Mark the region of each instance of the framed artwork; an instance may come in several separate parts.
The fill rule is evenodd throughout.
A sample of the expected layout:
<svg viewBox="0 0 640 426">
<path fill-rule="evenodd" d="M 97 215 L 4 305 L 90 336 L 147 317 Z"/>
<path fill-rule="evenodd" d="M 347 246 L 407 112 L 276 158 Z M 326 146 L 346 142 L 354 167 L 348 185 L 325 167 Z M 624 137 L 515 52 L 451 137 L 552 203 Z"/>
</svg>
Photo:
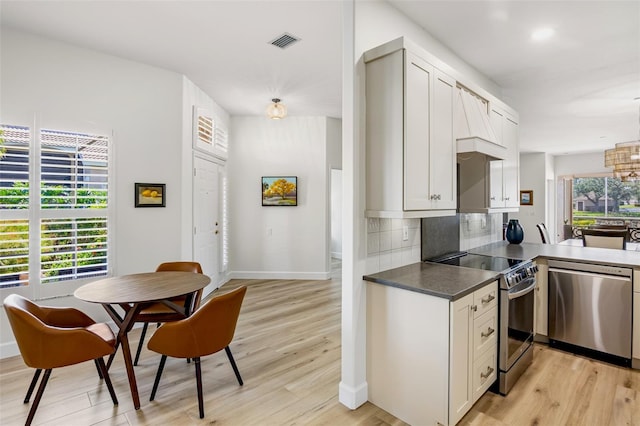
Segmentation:
<svg viewBox="0 0 640 426">
<path fill-rule="evenodd" d="M 166 203 L 166 191 L 165 184 L 149 183 L 135 183 L 135 207 L 165 207 Z"/>
<path fill-rule="evenodd" d="M 261 179 L 262 197 L 262 206 L 297 206 L 297 176 L 266 176 Z"/>
<path fill-rule="evenodd" d="M 533 191 L 531 190 L 521 190 L 520 193 L 520 205 L 533 205 Z"/>
</svg>

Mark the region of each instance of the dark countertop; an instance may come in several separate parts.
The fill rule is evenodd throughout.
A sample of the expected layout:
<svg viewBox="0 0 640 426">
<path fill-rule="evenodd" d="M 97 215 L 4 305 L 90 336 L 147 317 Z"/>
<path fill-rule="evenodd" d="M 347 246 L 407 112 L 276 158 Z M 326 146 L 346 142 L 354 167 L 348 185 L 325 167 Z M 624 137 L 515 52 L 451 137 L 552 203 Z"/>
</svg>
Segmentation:
<svg viewBox="0 0 640 426">
<path fill-rule="evenodd" d="M 441 264 L 420 262 L 374 274 L 363 276 L 364 280 L 390 286 L 426 294 L 451 300 L 456 300 L 497 279 L 498 272 Z"/>
<path fill-rule="evenodd" d="M 421 262 L 365 276 L 363 280 L 426 294 L 451 300 L 456 300 L 470 293 L 496 279 L 499 274 L 491 271 L 441 264 Z M 469 253 L 499 257 L 513 258 L 524 260 L 542 258 L 636 268 L 640 268 L 640 251 L 628 250 L 617 250 L 565 245 L 532 243 L 510 244 L 504 240 L 469 250 Z"/>
<path fill-rule="evenodd" d="M 579 262 L 603 264 L 607 265 L 640 268 L 640 251 L 607 249 L 565 245 L 532 243 L 510 244 L 504 240 L 469 250 L 469 253 L 493 256 L 496 257 L 504 257 L 520 259 L 533 259 L 540 257 L 549 259 L 574 261 Z"/>
</svg>

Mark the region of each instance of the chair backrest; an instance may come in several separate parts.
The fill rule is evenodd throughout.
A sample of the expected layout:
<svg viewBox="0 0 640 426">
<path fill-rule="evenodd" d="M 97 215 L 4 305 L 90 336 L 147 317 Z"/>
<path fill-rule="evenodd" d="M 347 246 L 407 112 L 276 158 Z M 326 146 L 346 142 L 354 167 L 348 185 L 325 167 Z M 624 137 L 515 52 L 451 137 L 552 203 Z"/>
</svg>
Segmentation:
<svg viewBox="0 0 640 426">
<path fill-rule="evenodd" d="M 201 266 L 198 262 L 182 261 L 178 261 L 176 262 L 166 262 L 161 264 L 156 268 L 156 272 L 169 271 L 191 272 L 203 274 Z"/>
<path fill-rule="evenodd" d="M 550 244 L 550 240 L 548 232 L 546 227 L 544 223 L 540 223 L 536 225 L 539 231 L 541 238 L 543 244 Z"/>
<path fill-rule="evenodd" d="M 211 299 L 192 314 L 189 318 L 179 321 L 166 323 L 157 329 L 149 341 L 148 348 L 153 351 L 174 357 L 183 358 L 195 358 L 215 353 L 225 348 L 232 341 L 241 307 L 247 288 L 244 286 Z"/>
<path fill-rule="evenodd" d="M 617 249 L 626 249 L 626 242 L 628 238 L 628 230 L 620 230 L 610 229 L 606 230 L 600 229 L 582 229 L 583 246 L 588 247 L 608 248 Z"/>
<path fill-rule="evenodd" d="M 197 262 L 185 261 L 176 261 L 174 262 L 168 262 L 162 263 L 156 268 L 156 272 L 174 271 L 183 272 L 190 272 L 202 274 L 203 272 L 201 265 Z M 188 312 L 194 312 L 199 307 L 203 290 L 201 289 L 192 294 L 192 296 L 187 307 Z"/>
</svg>

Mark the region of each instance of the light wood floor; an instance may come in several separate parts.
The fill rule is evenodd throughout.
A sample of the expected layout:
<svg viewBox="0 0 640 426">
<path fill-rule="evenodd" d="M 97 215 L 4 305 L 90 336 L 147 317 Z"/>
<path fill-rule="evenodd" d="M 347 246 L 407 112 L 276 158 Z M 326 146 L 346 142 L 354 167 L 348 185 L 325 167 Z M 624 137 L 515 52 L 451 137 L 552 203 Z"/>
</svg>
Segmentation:
<svg viewBox="0 0 640 426">
<path fill-rule="evenodd" d="M 243 284 L 249 286 L 231 348 L 245 383 L 239 387 L 224 352 L 202 359 L 206 418 L 199 420 L 193 366 L 183 360 L 169 359 L 155 401 L 148 401 L 159 356 L 145 349 L 136 372 L 141 398 L 141 410 L 133 410 L 121 353 L 117 356 L 110 372 L 120 404 L 114 408 L 105 386 L 99 381 L 93 362 L 54 370 L 33 424 L 60 425 L 181 425 L 204 424 L 237 425 L 400 425 L 404 423 L 369 403 L 352 412 L 337 401 L 338 384 L 340 380 L 340 281 L 233 280 L 222 288 L 221 293 Z M 532 365 L 506 398 L 487 392 L 461 422 L 465 425 L 640 425 L 640 372 L 622 368 L 568 354 L 538 344 Z M 29 406 L 21 403 L 34 370 L 25 367 L 20 357 L 0 360 L 0 425 L 24 425 Z M 131 333 L 132 346 L 137 344 L 138 330 Z"/>
</svg>

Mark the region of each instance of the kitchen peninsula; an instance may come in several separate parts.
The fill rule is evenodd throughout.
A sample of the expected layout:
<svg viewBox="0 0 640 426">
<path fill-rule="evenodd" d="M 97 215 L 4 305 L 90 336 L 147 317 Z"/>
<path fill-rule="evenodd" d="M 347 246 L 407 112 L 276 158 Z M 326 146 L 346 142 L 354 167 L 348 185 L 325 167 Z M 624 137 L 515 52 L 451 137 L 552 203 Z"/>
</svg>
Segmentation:
<svg viewBox="0 0 640 426">
<path fill-rule="evenodd" d="M 496 303 L 499 274 L 495 272 L 434 263 L 416 263 L 402 267 L 369 275 L 363 278 L 367 283 L 367 379 L 369 387 L 369 401 L 410 424 L 456 424 L 496 379 L 497 329 L 498 307 Z M 567 261 L 584 264 L 607 265 L 633 269 L 633 367 L 640 368 L 640 252 L 559 245 L 525 243 L 518 245 L 499 242 L 469 250 L 474 254 L 515 259 L 533 259 L 539 267 L 536 297 L 536 310 L 535 331 L 544 337 L 547 333 L 547 285 L 548 261 Z"/>
</svg>

